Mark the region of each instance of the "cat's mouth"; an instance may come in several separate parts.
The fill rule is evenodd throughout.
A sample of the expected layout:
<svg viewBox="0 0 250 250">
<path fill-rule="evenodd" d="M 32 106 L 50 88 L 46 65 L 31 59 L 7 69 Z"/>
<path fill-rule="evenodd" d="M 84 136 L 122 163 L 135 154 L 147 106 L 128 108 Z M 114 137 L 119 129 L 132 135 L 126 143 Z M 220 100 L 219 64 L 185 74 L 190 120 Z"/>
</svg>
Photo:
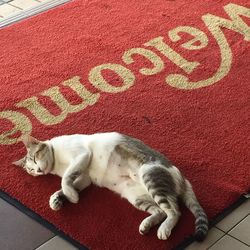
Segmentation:
<svg viewBox="0 0 250 250">
<path fill-rule="evenodd" d="M 31 176 L 36 176 L 43 175 L 43 172 L 42 172 L 38 170 L 28 168 L 24 168 L 28 174 L 33 175 Z"/>
</svg>

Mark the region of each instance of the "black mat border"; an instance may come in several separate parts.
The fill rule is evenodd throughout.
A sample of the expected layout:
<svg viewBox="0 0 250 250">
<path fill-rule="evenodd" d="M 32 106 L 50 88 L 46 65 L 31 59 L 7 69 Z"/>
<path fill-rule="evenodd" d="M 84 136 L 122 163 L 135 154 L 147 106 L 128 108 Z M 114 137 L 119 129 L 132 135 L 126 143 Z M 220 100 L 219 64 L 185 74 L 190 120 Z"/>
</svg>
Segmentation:
<svg viewBox="0 0 250 250">
<path fill-rule="evenodd" d="M 42 217 L 26 206 L 24 205 L 16 199 L 12 197 L 7 193 L 0 189 L 0 198 L 1 198 L 18 209 L 19 210 L 45 227 L 51 231 L 56 235 L 54 236 L 59 236 L 64 239 L 70 243 L 75 247 L 80 250 L 90 250 L 85 246 L 83 245 L 79 242 L 73 239 L 69 236 Z M 53 238 L 54 237 L 50 238 L 53 239 Z"/>
<path fill-rule="evenodd" d="M 29 208 L 24 205 L 20 202 L 2 190 L 0 190 L 0 198 L 1 198 L 21 211 L 25 214 L 33 219 L 50 230 L 56 235 L 60 236 L 61 237 L 72 244 L 74 246 L 80 250 L 89 250 L 88 248 L 70 237 L 62 231 L 46 220 Z M 246 194 L 243 194 L 233 203 L 228 207 L 226 208 L 212 219 L 209 223 L 209 228 L 213 227 L 215 225 L 229 214 L 238 207 L 245 202 L 248 198 L 245 197 Z M 184 249 L 192 243 L 196 241 L 195 240 L 193 236 L 193 234 L 185 239 L 178 245 L 173 249 L 176 250 L 182 250 Z"/>
</svg>

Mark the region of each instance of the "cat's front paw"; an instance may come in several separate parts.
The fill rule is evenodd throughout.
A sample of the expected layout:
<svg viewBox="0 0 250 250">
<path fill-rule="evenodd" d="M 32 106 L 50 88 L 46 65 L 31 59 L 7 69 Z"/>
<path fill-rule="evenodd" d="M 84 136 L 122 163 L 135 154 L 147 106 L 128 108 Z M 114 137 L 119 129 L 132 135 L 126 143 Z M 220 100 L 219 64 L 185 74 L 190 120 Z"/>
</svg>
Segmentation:
<svg viewBox="0 0 250 250">
<path fill-rule="evenodd" d="M 56 193 L 52 194 L 54 195 L 51 195 L 49 202 L 50 208 L 53 210 L 57 211 L 62 207 L 63 203 L 63 199 L 58 193 L 57 191 Z"/>
</svg>

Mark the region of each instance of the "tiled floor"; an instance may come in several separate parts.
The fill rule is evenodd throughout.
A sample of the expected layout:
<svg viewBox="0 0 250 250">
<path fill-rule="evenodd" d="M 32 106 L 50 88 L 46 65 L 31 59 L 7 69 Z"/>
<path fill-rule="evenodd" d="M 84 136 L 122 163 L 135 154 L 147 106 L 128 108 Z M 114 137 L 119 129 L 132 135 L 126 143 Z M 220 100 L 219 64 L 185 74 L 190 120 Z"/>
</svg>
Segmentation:
<svg viewBox="0 0 250 250">
<path fill-rule="evenodd" d="M 10 24 L 34 15 L 66 2 L 68 2 L 71 0 L 0 0 L 0 27 L 4 27 Z"/>
<path fill-rule="evenodd" d="M 31 250 L 35 249 L 42 250 L 76 250 L 77 248 L 70 243 L 49 230 L 4 200 L 0 198 L 0 249 L 5 250 Z M 231 213 L 210 230 L 207 239 L 202 243 L 193 243 L 185 249 L 189 250 L 250 250 L 250 199 L 249 199 Z"/>
<path fill-rule="evenodd" d="M 208 236 L 204 242 L 200 243 L 194 243 L 189 246 L 185 249 L 190 250 L 207 250 L 205 249 L 214 250 L 250 250 L 250 199 L 248 199 L 239 207 L 232 212 L 210 230 Z"/>
<path fill-rule="evenodd" d="M 43 250 L 76 250 L 77 248 L 72 245 L 65 240 L 56 235 L 51 231 L 39 223 L 20 211 L 20 210 L 10 204 L 4 200 L 0 198 L 0 250 L 32 250 L 36 249 Z"/>
</svg>

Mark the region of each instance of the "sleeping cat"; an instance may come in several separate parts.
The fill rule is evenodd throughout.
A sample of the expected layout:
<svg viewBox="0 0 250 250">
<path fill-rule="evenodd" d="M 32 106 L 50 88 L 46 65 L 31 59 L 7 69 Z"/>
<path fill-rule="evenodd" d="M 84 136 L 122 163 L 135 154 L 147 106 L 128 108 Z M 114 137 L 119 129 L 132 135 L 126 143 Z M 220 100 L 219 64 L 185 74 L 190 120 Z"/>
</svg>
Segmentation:
<svg viewBox="0 0 250 250">
<path fill-rule="evenodd" d="M 178 204 L 179 197 L 195 216 L 195 237 L 199 241 L 204 239 L 208 231 L 208 221 L 205 213 L 197 200 L 190 183 L 180 172 L 176 167 L 169 162 L 163 155 L 147 146 L 143 142 L 125 135 L 114 132 L 110 133 L 101 133 L 90 135 L 82 135 L 80 134 L 59 136 L 46 141 L 40 141 L 30 136 L 25 137 L 23 141 L 27 149 L 27 155 L 22 159 L 13 164 L 21 166 L 30 174 L 34 176 L 45 175 L 50 173 L 61 177 L 61 189 L 57 191 L 50 197 L 49 204 L 53 210 L 59 210 L 66 199 L 73 203 L 77 203 L 79 199 L 78 193 L 92 183 L 98 186 L 107 188 L 119 194 L 137 208 L 147 212 L 151 215 L 147 217 L 140 223 L 139 232 L 143 234 L 147 233 L 152 227 L 160 223 L 157 233 L 158 238 L 165 241 L 170 235 L 180 216 Z"/>
</svg>

